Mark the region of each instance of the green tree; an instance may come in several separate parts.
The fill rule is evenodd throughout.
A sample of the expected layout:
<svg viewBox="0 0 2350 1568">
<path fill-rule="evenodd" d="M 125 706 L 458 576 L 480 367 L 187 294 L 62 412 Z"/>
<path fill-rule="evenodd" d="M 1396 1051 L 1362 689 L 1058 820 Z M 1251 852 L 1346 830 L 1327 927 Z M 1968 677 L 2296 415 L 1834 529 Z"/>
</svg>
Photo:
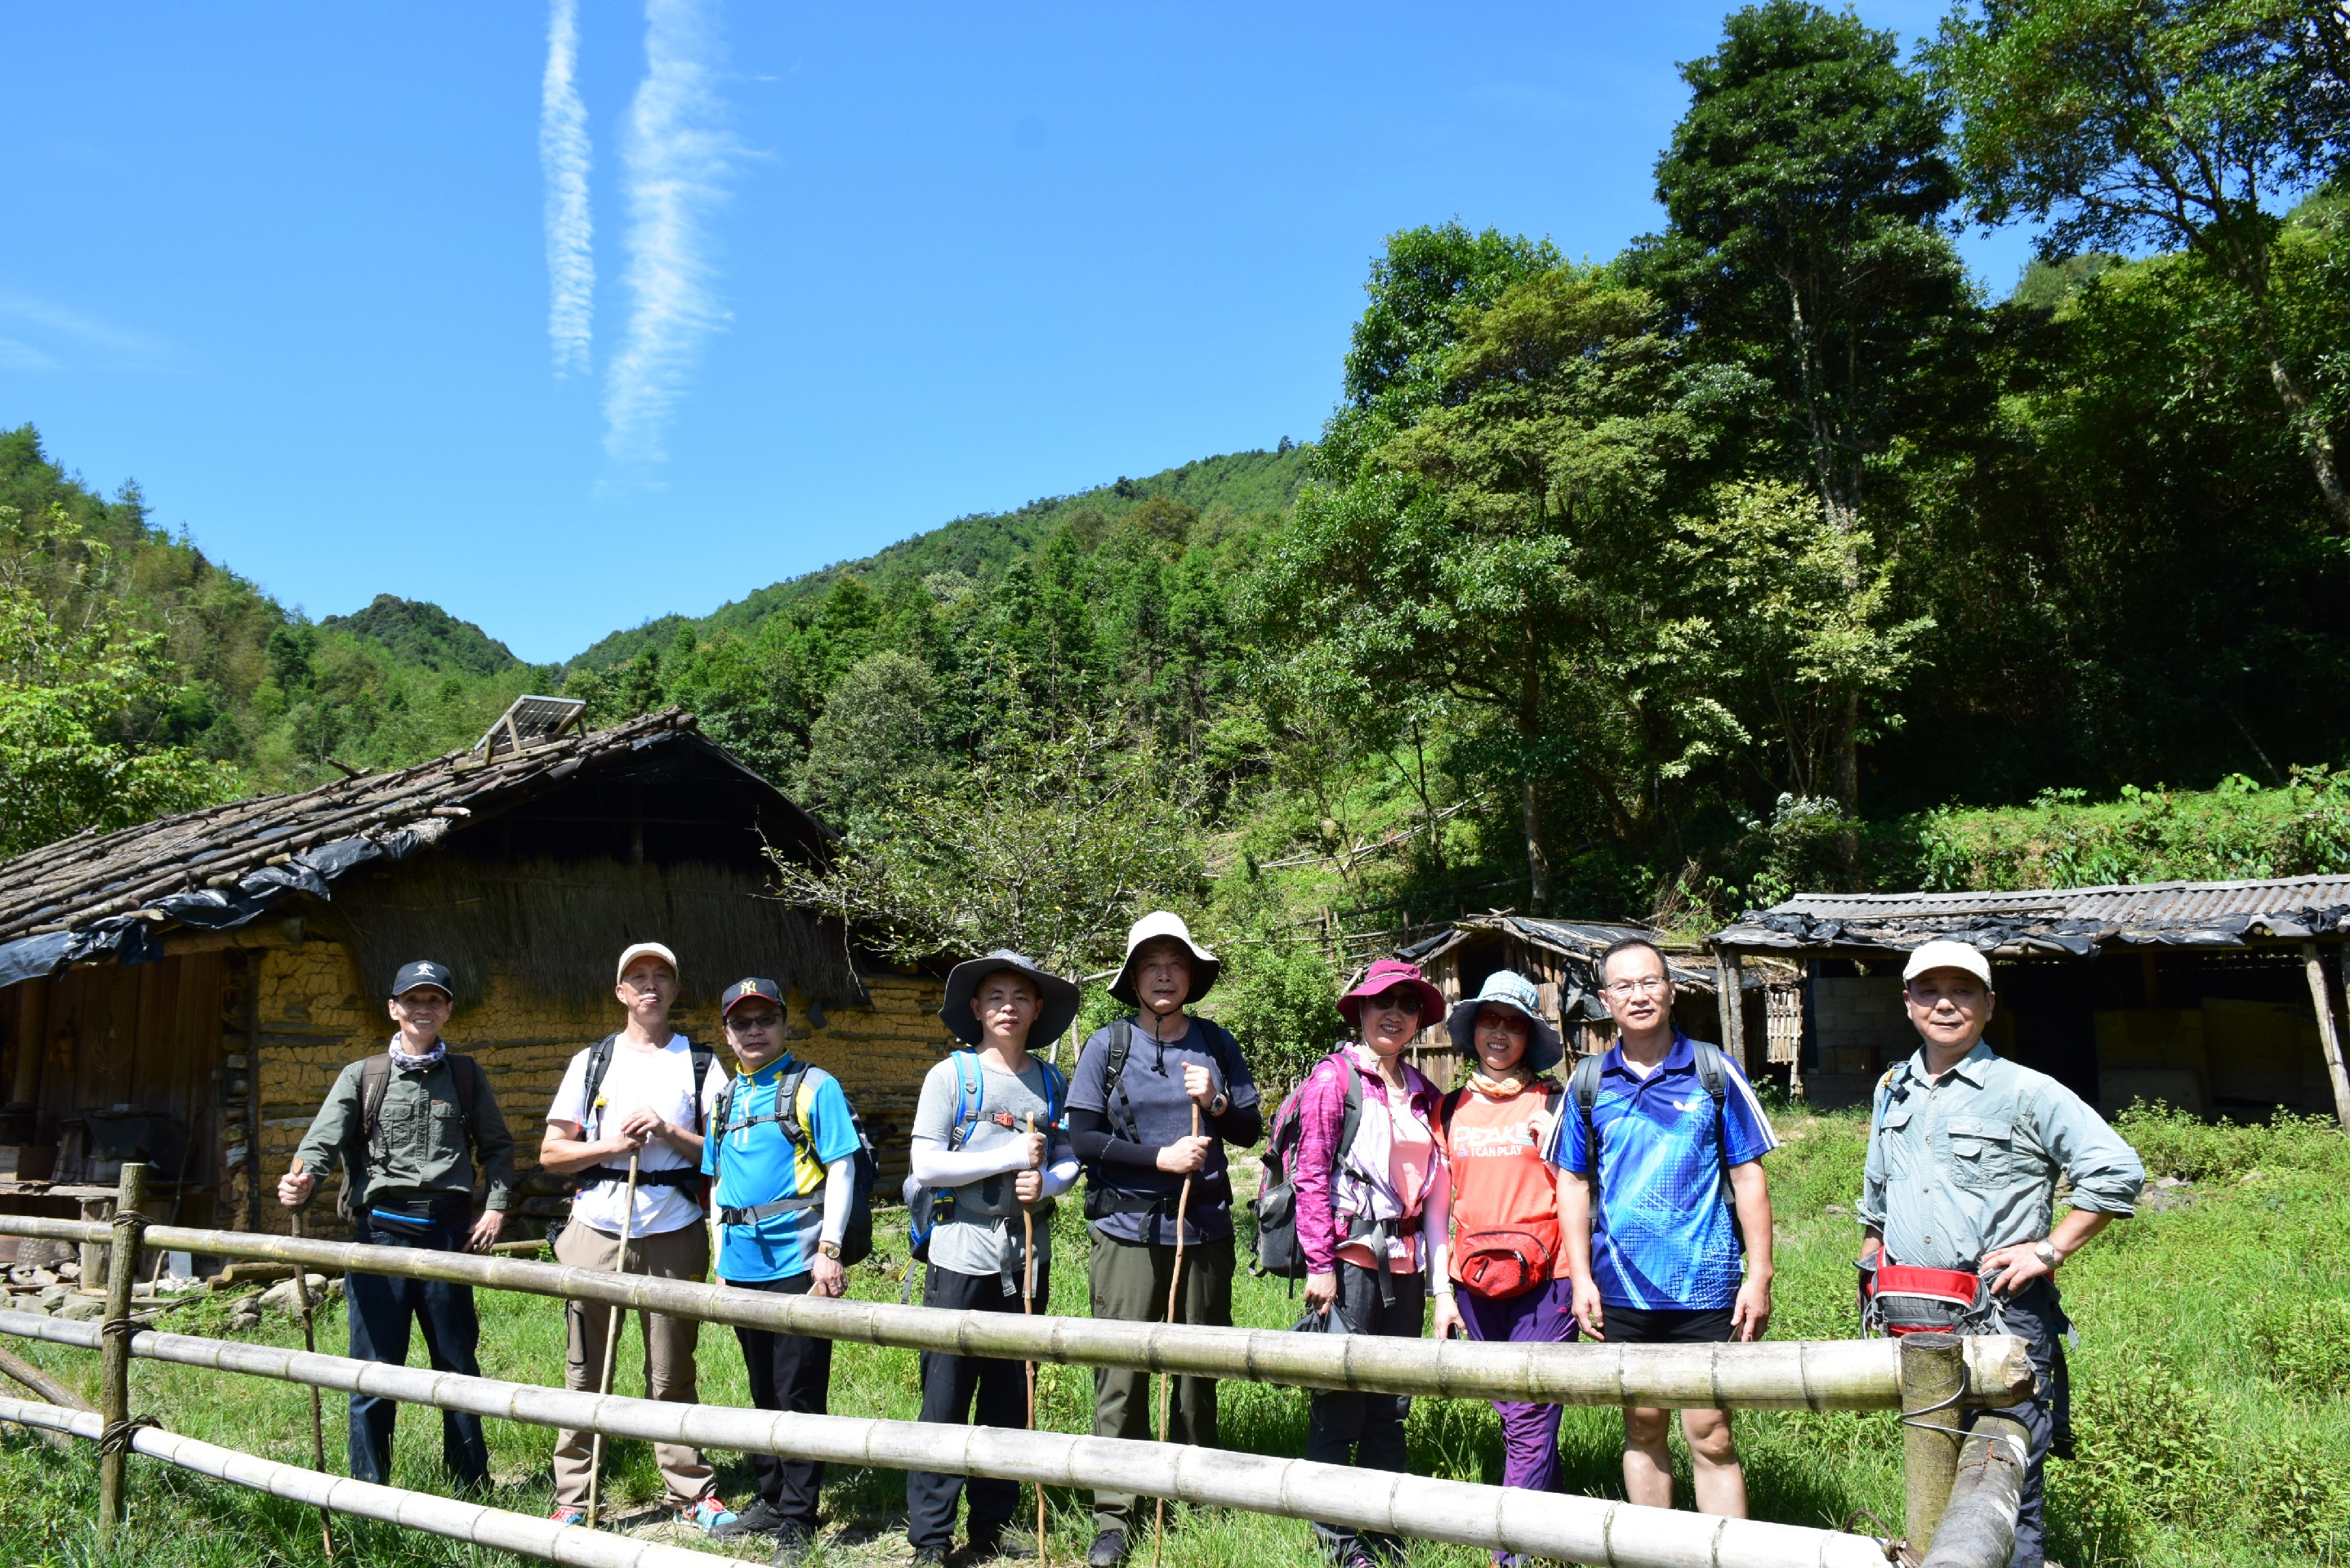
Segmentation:
<svg viewBox="0 0 2350 1568">
<path fill-rule="evenodd" d="M 2340 470 L 2327 392 L 2309 358 L 2293 351 L 2274 294 L 2280 203 L 2338 165 L 2350 146 L 2341 70 L 2346 26 L 2337 6 L 2316 0 L 1991 0 L 1953 13 L 1929 55 L 1936 78 L 1961 116 L 1960 156 L 1973 215 L 1994 226 L 2022 216 L 2049 224 L 2042 244 L 2046 254 L 2147 244 L 2175 246 L 2202 258 L 2247 306 L 2243 322 L 2336 528 L 2350 528 L 2350 493 Z"/>
<path fill-rule="evenodd" d="M 837 823 L 861 825 L 906 786 L 925 784 L 941 761 L 934 745 L 930 712 L 939 700 L 939 684 L 928 668 L 906 654 L 886 650 L 864 657 L 843 675 L 810 731 L 807 757 L 799 774 L 799 787 Z"/>
<path fill-rule="evenodd" d="M 234 774 L 182 748 L 145 740 L 146 720 L 170 702 L 176 681 L 161 635 L 136 631 L 119 596 L 111 546 L 87 535 L 60 510 L 28 528 L 14 508 L 0 508 L 0 860 L 90 827 L 106 832 L 224 798 L 234 791 Z"/>
<path fill-rule="evenodd" d="M 1963 389 L 1974 308 L 1959 258 L 1936 222 L 1957 196 L 1956 178 L 1944 157 L 1944 113 L 1921 76 L 1900 66 L 1896 37 L 1800 0 L 1772 0 L 1731 14 L 1717 51 L 1682 68 L 1694 98 L 1656 172 L 1670 230 L 1646 247 L 1636 270 L 1687 312 L 1695 354 L 1760 379 L 1771 392 L 1756 408 L 1757 460 L 1805 479 L 1843 544 L 1844 591 L 1856 599 L 1871 592 L 1867 562 L 1880 546 L 1869 522 L 1872 500 L 1921 435 L 1949 423 Z M 1831 790 L 1849 817 L 1858 814 L 1862 692 L 1846 687 L 1833 722 Z"/>
</svg>

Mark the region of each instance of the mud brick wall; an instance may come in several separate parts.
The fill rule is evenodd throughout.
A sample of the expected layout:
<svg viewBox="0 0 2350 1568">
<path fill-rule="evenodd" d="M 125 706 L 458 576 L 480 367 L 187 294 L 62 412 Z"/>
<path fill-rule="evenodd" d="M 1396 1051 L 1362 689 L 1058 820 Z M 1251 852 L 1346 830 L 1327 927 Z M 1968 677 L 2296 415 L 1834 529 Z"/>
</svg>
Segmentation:
<svg viewBox="0 0 2350 1568">
<path fill-rule="evenodd" d="M 328 1090 L 347 1064 L 384 1049 L 392 1031 L 382 1000 L 365 995 L 352 954 L 338 942 L 313 940 L 256 953 L 263 1228 L 284 1232 L 287 1215 L 268 1195 L 286 1169 Z M 953 1044 L 936 1016 L 943 984 L 931 977 L 881 972 L 863 976 L 872 1004 L 824 1010 L 821 1023 L 795 987 L 790 993 L 789 1038 L 795 1054 L 837 1075 L 863 1120 L 885 1167 L 884 1192 L 893 1192 L 908 1164 L 908 1139 L 922 1076 Z M 546 1111 L 571 1056 L 624 1023 L 620 1008 L 608 995 L 556 1005 L 495 977 L 485 996 L 461 999 L 445 1034 L 452 1046 L 479 1060 L 516 1139 L 522 1217 L 542 1220 L 565 1210 L 561 1183 L 536 1171 L 536 1154 Z M 713 1009 L 679 1008 L 672 1021 L 688 1036 L 724 1050 Z M 224 1212 L 242 1220 L 250 1161 L 240 1161 Z M 322 1233 L 335 1230 L 331 1201 L 314 1202 L 307 1223 Z M 243 1067 L 246 1036 L 237 1028 L 223 1043 Z M 244 1139 L 240 1116 L 231 1141 Z"/>
</svg>

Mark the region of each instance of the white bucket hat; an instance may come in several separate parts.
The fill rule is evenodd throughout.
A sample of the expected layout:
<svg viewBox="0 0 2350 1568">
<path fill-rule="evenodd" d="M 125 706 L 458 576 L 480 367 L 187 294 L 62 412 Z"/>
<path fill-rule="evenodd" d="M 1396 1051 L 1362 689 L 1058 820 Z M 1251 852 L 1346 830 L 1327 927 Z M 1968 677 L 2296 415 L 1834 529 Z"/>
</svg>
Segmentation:
<svg viewBox="0 0 2350 1568">
<path fill-rule="evenodd" d="M 1133 985 L 1137 954 L 1142 946 L 1154 940 L 1170 939 L 1180 942 L 1188 950 L 1191 958 L 1192 983 L 1185 1002 L 1196 1002 L 1208 992 L 1220 974 L 1221 960 L 1193 940 L 1183 919 L 1170 911 L 1151 911 L 1129 928 L 1124 962 L 1108 992 L 1117 1001 L 1134 1006 L 1140 1005 Z"/>
<path fill-rule="evenodd" d="M 1989 990 L 1992 983 L 1990 962 L 1981 952 L 1970 945 L 1950 940 L 1935 940 L 1924 943 L 1911 952 L 1903 971 L 1905 983 L 1931 970 L 1942 968 L 1959 969 L 1974 976 Z"/>
<path fill-rule="evenodd" d="M 1447 1022 L 1448 1032 L 1456 1048 L 1473 1058 L 1475 1020 L 1481 1009 L 1487 1004 L 1507 1007 L 1527 1017 L 1533 1031 L 1522 1064 L 1534 1074 L 1545 1073 L 1560 1062 L 1564 1050 L 1558 1030 L 1541 1014 L 1539 992 L 1533 983 L 1514 971 L 1501 970 L 1487 977 L 1478 996 L 1463 999 L 1451 1007 Z"/>
</svg>

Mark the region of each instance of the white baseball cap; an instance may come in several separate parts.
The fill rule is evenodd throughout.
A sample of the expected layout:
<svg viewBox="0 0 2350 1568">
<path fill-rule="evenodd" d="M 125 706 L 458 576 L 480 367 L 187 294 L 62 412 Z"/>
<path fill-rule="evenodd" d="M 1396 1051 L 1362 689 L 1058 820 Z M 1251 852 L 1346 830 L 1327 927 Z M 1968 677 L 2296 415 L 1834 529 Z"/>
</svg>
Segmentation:
<svg viewBox="0 0 2350 1568">
<path fill-rule="evenodd" d="M 662 944 L 651 942 L 639 942 L 628 947 L 620 956 L 616 971 L 616 984 L 624 978 L 631 962 L 639 958 L 648 956 L 657 958 L 670 968 L 674 978 L 679 972 L 677 961 L 671 950 Z"/>
<path fill-rule="evenodd" d="M 1976 976 L 1988 990 L 1991 987 L 1991 973 L 1988 960 L 1979 950 L 1968 944 L 1950 940 L 1935 940 L 1924 943 L 1913 950 L 1903 971 L 1905 983 L 1931 970 L 1945 968 L 1957 969 Z"/>
</svg>

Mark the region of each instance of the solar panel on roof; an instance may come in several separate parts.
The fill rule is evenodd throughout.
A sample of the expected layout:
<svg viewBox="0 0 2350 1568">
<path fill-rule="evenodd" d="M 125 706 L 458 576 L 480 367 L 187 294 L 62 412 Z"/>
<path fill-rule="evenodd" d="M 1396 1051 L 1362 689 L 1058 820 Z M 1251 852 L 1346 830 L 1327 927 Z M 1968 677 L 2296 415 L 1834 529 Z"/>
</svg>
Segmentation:
<svg viewBox="0 0 2350 1568">
<path fill-rule="evenodd" d="M 585 701 L 537 695 L 520 696 L 471 750 L 493 759 L 503 754 L 551 742 L 581 724 L 586 706 Z"/>
</svg>

